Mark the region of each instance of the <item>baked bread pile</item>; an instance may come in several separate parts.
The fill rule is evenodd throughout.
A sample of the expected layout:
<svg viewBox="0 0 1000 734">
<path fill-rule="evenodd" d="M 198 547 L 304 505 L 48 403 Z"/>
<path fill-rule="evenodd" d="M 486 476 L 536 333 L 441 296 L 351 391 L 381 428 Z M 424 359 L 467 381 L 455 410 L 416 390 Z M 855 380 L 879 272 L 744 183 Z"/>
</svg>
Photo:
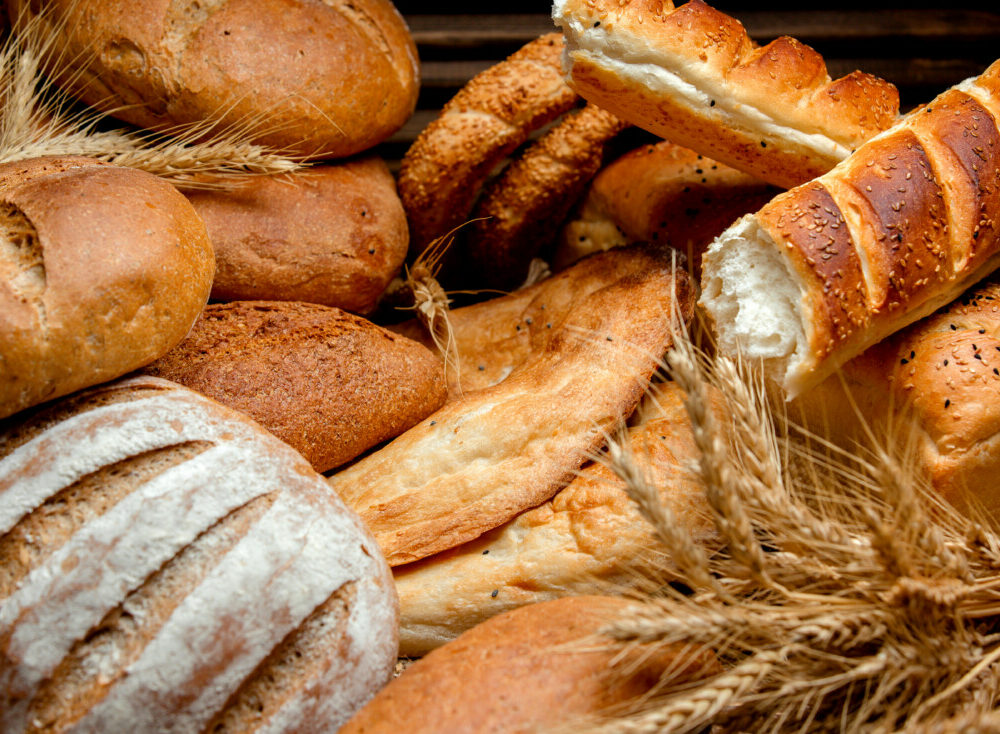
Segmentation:
<svg viewBox="0 0 1000 734">
<path fill-rule="evenodd" d="M 645 462 L 667 508 L 710 551 L 720 543 L 710 509 L 689 465 L 697 452 L 679 388 L 655 375 L 665 353 L 702 307 L 719 348 L 759 358 L 809 422 L 848 437 L 851 419 L 911 410 L 924 466 L 949 499 L 996 506 L 1000 495 L 984 477 L 996 472 L 1000 363 L 994 282 L 877 345 L 893 332 L 947 304 L 998 264 L 1000 196 L 1000 62 L 902 118 L 893 86 L 859 71 L 834 81 L 818 53 L 791 38 L 756 47 L 738 22 L 697 0 L 677 8 L 665 0 L 555 0 L 557 27 L 471 80 L 406 152 L 397 179 L 371 148 L 403 124 L 414 108 L 420 78 L 413 39 L 389 1 L 237 0 L 226 2 L 9 2 L 14 34 L 31 22 L 49 34 L 52 77 L 80 100 L 148 131 L 241 132 L 305 165 L 282 177 L 202 175 L 184 195 L 154 176 L 74 156 L 0 165 L 0 728 L 4 731 L 293 731 L 472 730 L 468 721 L 529 731 L 649 693 L 676 651 L 637 649 L 629 680 L 608 681 L 608 655 L 548 649 L 583 639 L 626 603 L 614 597 L 662 552 L 611 470 L 594 460 L 614 434 Z M 431 333 L 421 319 L 386 319 L 380 307 L 392 280 L 421 270 L 448 329 Z M 446 312 L 447 293 L 426 274 L 438 266 L 446 287 L 503 289 Z M 609 160 L 625 129 L 635 124 L 667 139 Z M 533 694 L 518 707 L 481 708 L 485 692 L 515 685 Z M 399 653 L 427 657 L 386 687 Z M 708 654 L 680 675 L 695 681 L 718 667 Z M 522 286 L 539 254 L 554 271 Z"/>
</svg>

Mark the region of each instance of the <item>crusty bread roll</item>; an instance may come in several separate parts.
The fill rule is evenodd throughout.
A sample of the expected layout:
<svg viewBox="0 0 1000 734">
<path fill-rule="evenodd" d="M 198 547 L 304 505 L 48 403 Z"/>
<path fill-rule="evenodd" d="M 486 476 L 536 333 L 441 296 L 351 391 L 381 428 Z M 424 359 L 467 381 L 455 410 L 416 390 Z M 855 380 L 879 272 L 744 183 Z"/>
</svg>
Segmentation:
<svg viewBox="0 0 1000 734">
<path fill-rule="evenodd" d="M 500 176 L 487 186 L 473 211 L 466 248 L 469 276 L 489 287 L 511 289 L 524 282 L 531 260 L 553 240 L 559 226 L 603 162 L 607 144 L 628 125 L 608 112 L 594 105 L 587 105 L 577 113 L 566 116 L 506 168 Z"/>
<path fill-rule="evenodd" d="M 859 71 L 832 81 L 820 54 L 790 37 L 781 37 L 761 49 L 754 44 L 739 21 L 696 0 L 675 8 L 671 0 L 555 0 L 552 13 L 566 40 L 564 62 L 571 86 L 586 98 L 634 124 L 778 186 L 792 187 L 826 172 L 868 138 L 891 125 L 898 115 L 898 93 L 893 85 Z"/>
<path fill-rule="evenodd" d="M 624 490 L 624 485 L 606 466 L 592 462 L 548 502 L 526 511 L 509 522 L 460 547 L 393 569 L 400 601 L 400 655 L 421 656 L 490 617 L 513 608 L 565 596 L 619 592 L 636 581 L 651 562 L 661 575 L 669 568 L 670 556 L 664 557 L 648 523 L 642 519 Z M 658 389 L 654 417 L 628 431 L 633 455 L 678 521 L 706 548 L 720 545 L 702 484 L 687 465 L 698 455 L 679 388 L 667 382 Z"/>
<path fill-rule="evenodd" d="M 317 0 L 243 0 L 176 3 L 165 0 L 52 0 L 40 14 L 36 3 L 16 0 L 7 4 L 14 23 L 40 17 L 53 36 L 52 54 L 59 54 L 60 81 L 85 102 L 141 127 L 167 130 L 181 124 L 215 120 L 220 129 L 247 129 L 254 141 L 303 156 L 343 157 L 372 147 L 402 126 L 414 110 L 419 86 L 419 69 L 415 46 L 404 21 L 390 0 L 360 0 L 346 4 Z"/>
<path fill-rule="evenodd" d="M 500 383 L 455 399 L 383 448 L 330 478 L 332 486 L 368 523 L 391 565 L 401 565 L 468 541 L 505 522 L 523 510 L 547 500 L 570 480 L 589 454 L 602 444 L 605 431 L 613 430 L 634 410 L 659 360 L 672 343 L 674 313 L 690 319 L 692 298 L 687 276 L 664 249 L 644 248 L 645 265 L 579 300 L 559 325 L 539 318 L 527 326 L 533 331 L 555 331 L 538 351 L 534 352 Z"/>
<path fill-rule="evenodd" d="M 9 418 L 0 435 L 0 729 L 5 732 L 333 732 L 389 678 L 396 658 L 397 603 L 387 566 L 368 532 L 299 455 L 244 417 L 182 387 L 154 378 L 140 377 L 103 385 L 16 421 Z"/>
<path fill-rule="evenodd" d="M 520 608 L 489 620 L 407 668 L 398 678 L 388 685 L 341 730 L 342 734 L 393 734 L 400 732 L 428 734 L 519 733 L 547 731 L 561 725 L 571 730 L 577 719 L 638 699 L 654 690 L 665 670 L 673 670 L 672 682 L 694 681 L 718 672 L 720 666 L 712 653 L 679 646 L 638 646 L 626 652 L 596 636 L 603 628 L 627 613 L 631 603 L 616 597 L 583 596 L 566 598 Z"/>
<path fill-rule="evenodd" d="M 948 303 L 1000 264 L 1000 129 L 1000 62 L 996 62 L 979 77 L 962 82 L 866 144 L 828 174 L 779 196 L 757 213 L 741 219 L 711 245 L 704 258 L 701 301 L 714 322 L 721 348 L 762 362 L 790 398 L 821 382 L 844 362 L 891 333 Z"/>
<path fill-rule="evenodd" d="M 841 371 L 801 396 L 790 408 L 792 418 L 801 418 L 812 431 L 849 445 L 870 442 L 864 431 L 899 442 L 915 438 L 913 461 L 938 492 L 953 505 L 974 514 L 984 510 L 991 519 L 1000 517 L 1000 373 L 1000 278 L 996 274 L 946 307 L 880 342 L 844 365 Z"/>
<path fill-rule="evenodd" d="M 235 188 L 194 190 L 186 194 L 206 224 L 218 265 L 210 296 L 217 300 L 286 300 L 318 303 L 358 313 L 369 313 L 393 277 L 397 274 L 406 255 L 408 242 L 406 218 L 387 164 L 379 158 L 371 156 L 334 165 L 313 167 L 296 174 L 248 177 Z"/>
<path fill-rule="evenodd" d="M 409 220 L 411 254 L 419 254 L 434 240 L 466 221 L 480 188 L 490 172 L 534 131 L 573 107 L 579 98 L 563 81 L 559 60 L 563 46 L 560 34 L 551 33 L 532 41 L 505 60 L 476 75 L 442 109 L 440 115 L 423 130 L 402 160 L 398 178 L 399 193 Z"/>
<path fill-rule="evenodd" d="M 584 255 L 637 241 L 665 242 L 686 254 L 693 272 L 700 273 L 701 255 L 707 245 L 733 221 L 767 203 L 779 190 L 755 178 L 669 141 L 634 149 L 603 168 L 594 178 L 576 212 L 562 227 L 552 259 L 553 269 L 561 270 Z"/>
<path fill-rule="evenodd" d="M 0 376 L 0 418 L 24 408 L 124 374 L 159 357 L 183 338 L 207 301 L 214 270 L 214 258 L 205 227 L 190 204 L 171 185 L 147 173 L 111 166 L 85 158 L 65 157 L 37 159 L 0 165 Z"/>
<path fill-rule="evenodd" d="M 533 353 L 542 351 L 563 322 L 586 296 L 627 277 L 638 276 L 650 267 L 649 253 L 640 246 L 582 259 L 573 266 L 538 283 L 506 295 L 449 311 L 448 317 L 452 327 L 456 353 L 459 361 L 459 378 L 457 386 L 450 386 L 450 399 L 457 399 L 466 393 L 501 383 Z M 388 328 L 434 349 L 433 341 L 422 323 L 415 319 Z"/>
<path fill-rule="evenodd" d="M 180 383 L 248 415 L 303 454 L 317 471 L 326 471 L 340 465 L 379 443 L 398 435 L 441 406 L 447 395 L 442 366 L 430 349 L 340 309 L 298 302 L 250 301 L 208 305 L 188 335 L 175 349 L 145 368 L 144 372 Z"/>
</svg>

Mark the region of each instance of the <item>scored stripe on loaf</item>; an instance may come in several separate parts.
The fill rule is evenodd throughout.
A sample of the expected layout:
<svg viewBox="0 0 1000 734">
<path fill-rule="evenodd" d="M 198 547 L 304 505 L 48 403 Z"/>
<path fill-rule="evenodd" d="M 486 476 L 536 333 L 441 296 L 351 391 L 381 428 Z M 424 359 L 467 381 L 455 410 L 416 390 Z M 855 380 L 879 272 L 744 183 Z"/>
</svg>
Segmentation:
<svg viewBox="0 0 1000 734">
<path fill-rule="evenodd" d="M 75 399 L 70 416 L 56 422 L 45 418 L 0 437 L 0 550 L 8 573 L 0 579 L 0 727 L 5 731 L 117 731 L 127 724 L 141 731 L 198 731 L 215 719 L 227 731 L 333 730 L 384 681 L 395 659 L 396 602 L 388 571 L 371 536 L 300 456 L 243 417 L 170 382 L 143 376 L 102 387 Z M 253 677 L 273 680 L 273 688 L 263 696 Z M 8 553 L 21 561 L 10 567 Z M 299 721 L 288 730 L 277 724 Z"/>
<path fill-rule="evenodd" d="M 996 62 L 978 78 L 961 83 L 867 143 L 826 175 L 779 196 L 754 215 L 745 217 L 715 240 L 705 257 L 702 302 L 714 319 L 722 348 L 763 360 L 791 398 L 818 383 L 847 360 L 884 337 L 940 307 L 1000 265 L 1000 242 L 996 221 L 1000 213 L 1000 62 Z M 779 298 L 761 299 L 761 292 L 779 293 Z"/>
</svg>

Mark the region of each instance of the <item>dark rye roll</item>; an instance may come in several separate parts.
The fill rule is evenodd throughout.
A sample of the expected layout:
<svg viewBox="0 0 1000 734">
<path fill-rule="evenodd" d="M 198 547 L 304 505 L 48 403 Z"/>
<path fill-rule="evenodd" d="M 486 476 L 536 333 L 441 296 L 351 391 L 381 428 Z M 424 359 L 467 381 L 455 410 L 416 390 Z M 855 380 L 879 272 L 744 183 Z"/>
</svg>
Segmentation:
<svg viewBox="0 0 1000 734">
<path fill-rule="evenodd" d="M 1000 62 L 996 62 L 980 76 L 960 83 L 864 145 L 827 175 L 780 195 L 755 214 L 744 217 L 716 239 L 703 257 L 702 302 L 715 324 L 720 348 L 759 361 L 790 398 L 801 394 L 868 347 L 949 302 L 1000 265 Z"/>
<path fill-rule="evenodd" d="M 364 526 L 330 491 L 302 457 L 243 416 L 166 380 L 141 376 L 103 385 L 0 425 L 0 730 L 7 732 L 333 732 L 389 679 L 396 659 L 397 601 L 388 567 Z"/>
</svg>

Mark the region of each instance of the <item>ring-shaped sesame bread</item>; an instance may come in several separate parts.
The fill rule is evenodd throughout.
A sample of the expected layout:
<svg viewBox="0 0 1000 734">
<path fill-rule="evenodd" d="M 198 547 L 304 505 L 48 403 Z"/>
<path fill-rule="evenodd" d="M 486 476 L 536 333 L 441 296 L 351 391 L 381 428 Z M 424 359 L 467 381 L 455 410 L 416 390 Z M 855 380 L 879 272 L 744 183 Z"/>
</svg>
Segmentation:
<svg viewBox="0 0 1000 734">
<path fill-rule="evenodd" d="M 755 44 L 739 21 L 697 0 L 675 8 L 671 0 L 554 0 L 553 18 L 566 37 L 564 64 L 570 85 L 586 98 L 638 126 L 786 189 L 825 173 L 867 139 L 892 125 L 898 116 L 898 91 L 888 82 L 858 71 L 833 81 L 819 52 L 792 38 L 782 37 L 761 48 Z"/>
</svg>

